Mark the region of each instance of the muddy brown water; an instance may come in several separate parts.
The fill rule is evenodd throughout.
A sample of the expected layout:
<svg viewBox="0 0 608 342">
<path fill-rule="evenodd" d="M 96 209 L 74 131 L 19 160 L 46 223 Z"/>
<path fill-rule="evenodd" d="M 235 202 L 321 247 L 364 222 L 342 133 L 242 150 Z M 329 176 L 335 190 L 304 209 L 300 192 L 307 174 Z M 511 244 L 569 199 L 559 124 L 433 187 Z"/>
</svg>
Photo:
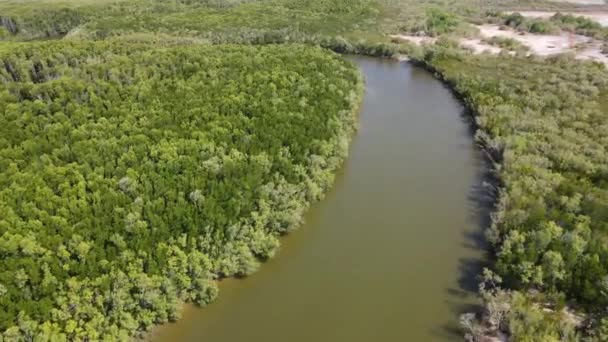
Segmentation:
<svg viewBox="0 0 608 342">
<path fill-rule="evenodd" d="M 357 135 L 353 139 L 349 157 L 326 198 L 311 208 L 302 227 L 282 240 L 281 251 L 255 274 L 245 279 L 227 279 L 220 284 L 220 294 L 216 302 L 203 309 L 187 306 L 181 320 L 159 328 L 152 341 L 264 342 L 356 341 L 461 341 L 457 323 L 459 313 L 476 304 L 475 277 L 483 260 L 483 250 L 479 237 L 485 209 L 480 194 L 484 163 L 473 143 L 471 131 L 462 107 L 449 90 L 426 71 L 406 63 L 361 57 L 348 57 L 358 64 L 366 78 L 366 91 Z"/>
</svg>

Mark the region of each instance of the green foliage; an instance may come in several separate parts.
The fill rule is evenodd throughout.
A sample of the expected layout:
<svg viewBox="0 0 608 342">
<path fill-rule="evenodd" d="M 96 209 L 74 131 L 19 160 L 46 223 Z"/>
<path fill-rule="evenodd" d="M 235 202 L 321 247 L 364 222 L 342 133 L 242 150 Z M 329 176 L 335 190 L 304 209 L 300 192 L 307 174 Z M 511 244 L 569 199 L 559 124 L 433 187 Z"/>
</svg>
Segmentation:
<svg viewBox="0 0 608 342">
<path fill-rule="evenodd" d="M 460 19 L 454 15 L 437 8 L 431 8 L 426 11 L 426 18 L 424 23 L 424 27 L 420 29 L 428 35 L 433 36 L 454 32 L 461 23 Z"/>
<path fill-rule="evenodd" d="M 561 28 L 565 30 L 583 35 L 594 37 L 601 39 L 608 39 L 608 30 L 600 25 L 597 21 L 581 16 L 577 16 L 569 14 L 563 14 L 558 12 L 549 19 Z"/>
<path fill-rule="evenodd" d="M 529 47 L 523 44 L 516 39 L 505 37 L 496 36 L 489 38 L 483 40 L 487 43 L 499 47 L 502 49 L 510 51 L 525 51 L 529 50 Z"/>
<path fill-rule="evenodd" d="M 608 85 L 608 72 L 603 65 L 592 63 L 577 63 L 565 57 L 533 60 L 510 57 L 467 56 L 436 52 L 427 54 L 427 59 L 456 89 L 474 110 L 476 122 L 480 128 L 475 138 L 488 152 L 494 161 L 500 187 L 492 225 L 488 235 L 496 250 L 497 259 L 495 269 L 508 287 L 562 292 L 590 310 L 600 310 L 608 304 L 608 247 L 607 243 L 608 224 L 608 113 L 605 108 Z M 521 336 L 537 336 L 532 333 L 540 319 L 533 314 L 514 330 L 519 340 L 539 340 L 534 338 L 526 339 Z"/>
<path fill-rule="evenodd" d="M 505 318 L 508 325 L 508 329 L 511 339 L 515 341 L 529 342 L 542 341 L 579 341 L 580 337 L 576 332 L 575 326 L 564 317 L 565 312 L 556 311 L 549 309 L 540 307 L 526 295 L 519 292 L 512 292 L 509 297 L 509 310 Z"/>
<path fill-rule="evenodd" d="M 600 39 L 608 39 L 608 29 L 602 26 L 597 22 L 591 19 L 581 16 L 577 16 L 569 14 L 563 14 L 559 12 L 549 18 L 531 18 L 522 16 L 520 13 L 515 12 L 497 17 L 506 25 L 517 29 L 526 32 L 543 34 L 544 33 L 554 33 L 561 29 L 567 31 Z"/>
<path fill-rule="evenodd" d="M 391 56 L 403 50 L 384 35 L 402 30 L 443 36 L 464 34 L 468 21 L 483 22 L 490 16 L 524 32 L 547 33 L 559 28 L 604 39 L 606 30 L 585 19 L 559 14 L 550 19 L 528 19 L 517 13 L 499 18 L 500 9 L 537 5 L 533 0 L 486 1 L 418 0 L 78 0 L 0 1 L 0 40 L 67 39 L 68 43 L 0 43 L 0 221 L 0 325 L 0 340 L 128 339 L 132 333 L 179 317 L 178 303 L 185 299 L 205 306 L 217 296 L 216 278 L 248 275 L 278 249 L 278 237 L 296 227 L 309 203 L 322 197 L 346 152 L 362 82 L 352 66 L 321 50 L 299 46 L 277 47 L 200 46 L 208 44 L 309 44 L 345 53 Z M 476 57 L 460 53 L 455 40 L 441 36 L 437 48 L 415 54 L 440 71 L 477 113 L 478 141 L 495 161 L 500 190 L 489 237 L 498 253 L 494 279 L 503 279 L 508 287 L 564 294 L 595 310 L 608 305 L 608 186 L 606 125 L 608 109 L 607 71 L 596 64 L 578 64 L 564 57 L 548 60 Z M 515 339 L 535 341 L 573 338 L 572 326 L 537 306 L 538 299 L 524 291 L 505 294 L 492 302 Z M 521 50 L 514 41 L 497 38 L 489 42 L 511 50 Z M 556 308 L 564 303 L 563 295 L 542 297 Z M 606 320 L 601 321 L 598 337 L 606 335 Z"/>
<path fill-rule="evenodd" d="M 35 7 L 24 15 L 19 14 L 23 10 L 19 8 L 13 12 L 10 8 L 2 14 L 8 13 L 13 15 L 1 17 L 1 26 L 10 33 L 27 39 L 34 38 L 53 38 L 63 36 L 73 29 L 87 20 L 87 16 L 93 13 L 86 13 L 67 7 L 43 7 L 41 8 Z"/>
<path fill-rule="evenodd" d="M 432 8 L 427 11 L 426 26 L 426 32 L 433 36 L 453 32 L 460 22 L 458 18 L 452 14 L 448 13 L 436 8 Z"/>
<path fill-rule="evenodd" d="M 272 256 L 278 247 L 277 237 L 297 227 L 308 204 L 321 198 L 333 180 L 333 174 L 346 155 L 362 87 L 360 75 L 351 64 L 324 50 L 299 46 L 240 47 L 236 46 L 178 46 L 158 48 L 152 44 L 121 41 L 96 43 L 56 42 L 0 45 L 0 199 L 0 328 L 6 341 L 16 336 L 75 340 L 126 339 L 129 334 L 178 318 L 178 302 L 185 300 L 204 305 L 216 298 L 218 277 L 250 275 L 261 261 Z"/>
<path fill-rule="evenodd" d="M 521 31 L 540 34 L 551 33 L 555 32 L 558 29 L 554 23 L 548 20 L 540 18 L 530 18 L 522 16 L 521 14 L 516 12 L 503 16 L 504 24 L 511 27 Z"/>
<path fill-rule="evenodd" d="M 272 32 L 282 30 L 299 33 L 314 34 L 338 34 L 369 27 L 378 14 L 377 3 L 372 0 L 285 0 L 227 1 L 134 0 L 77 6 L 52 3 L 21 8 L 14 5 L 4 5 L 0 3 L 0 13 L 6 13 L 6 20 L 13 24 L 4 26 L 14 27 L 13 33 L 22 38 L 39 38 L 65 35 L 71 31 L 70 36 L 100 39 L 112 36 L 134 33 L 169 33 L 182 36 L 205 36 L 212 33 L 228 36 L 239 35 L 253 31 Z"/>
</svg>

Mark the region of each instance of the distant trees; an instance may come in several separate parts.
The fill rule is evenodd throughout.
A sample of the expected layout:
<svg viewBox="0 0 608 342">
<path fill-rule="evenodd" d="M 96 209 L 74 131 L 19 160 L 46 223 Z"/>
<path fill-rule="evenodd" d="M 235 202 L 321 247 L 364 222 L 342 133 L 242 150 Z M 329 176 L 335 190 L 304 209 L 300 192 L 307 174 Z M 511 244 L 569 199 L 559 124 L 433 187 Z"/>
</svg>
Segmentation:
<svg viewBox="0 0 608 342">
<path fill-rule="evenodd" d="M 101 0 L 97 2 L 43 2 L 34 4 L 26 3 L 0 3 L 0 25 L 10 34 L 5 38 L 26 39 L 54 38 L 66 36 L 102 39 L 125 34 L 143 33 L 164 34 L 171 33 L 176 36 L 195 37 L 204 38 L 211 33 L 234 39 L 251 34 L 258 36 L 263 32 L 266 41 L 270 41 L 272 36 L 287 30 L 301 35 L 316 36 L 331 36 L 360 29 L 364 26 L 369 26 L 369 20 L 378 17 L 379 4 L 373 0 L 283 0 L 275 2 L 243 0 L 142 0 L 121 1 Z"/>
<path fill-rule="evenodd" d="M 597 22 L 583 16 L 578 16 L 570 14 L 565 14 L 558 12 L 549 18 L 537 18 L 525 17 L 518 12 L 499 15 L 501 21 L 506 25 L 526 32 L 543 34 L 544 33 L 551 33 L 559 30 L 559 29 L 604 40 L 608 38 L 608 29 L 602 26 Z"/>
<path fill-rule="evenodd" d="M 278 249 L 278 237 L 298 226 L 309 203 L 319 199 L 333 181 L 333 173 L 345 157 L 362 89 L 362 79 L 354 66 L 325 50 L 294 45 L 289 47 L 185 46 L 160 49 L 149 43 L 118 42 L 53 42 L 8 45 L 0 54 L 0 297 L 0 331 L 5 341 L 28 339 L 125 339 L 131 334 L 179 317 L 178 303 L 185 299 L 205 306 L 217 296 L 216 278 L 249 275 Z"/>
</svg>

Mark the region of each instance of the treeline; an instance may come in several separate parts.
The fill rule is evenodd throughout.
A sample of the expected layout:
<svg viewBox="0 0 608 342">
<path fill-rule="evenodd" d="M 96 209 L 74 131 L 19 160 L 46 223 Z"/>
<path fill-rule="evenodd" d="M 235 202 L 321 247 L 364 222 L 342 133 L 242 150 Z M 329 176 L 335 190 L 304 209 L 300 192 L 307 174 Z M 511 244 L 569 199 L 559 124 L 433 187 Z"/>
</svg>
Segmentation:
<svg viewBox="0 0 608 342">
<path fill-rule="evenodd" d="M 473 110 L 479 130 L 475 138 L 493 160 L 498 183 L 494 189 L 497 202 L 487 237 L 495 249 L 496 261 L 494 270 L 501 286 L 522 291 L 523 297 L 517 295 L 503 296 L 519 303 L 497 303 L 495 298 L 489 301 L 488 311 L 513 308 L 512 315 L 503 313 L 495 327 L 507 330 L 515 340 L 543 341 L 554 340 L 577 340 L 574 331 L 566 331 L 575 323 L 565 318 L 564 306 L 587 309 L 591 318 L 577 326 L 585 334 L 596 337 L 604 330 L 604 338 L 608 338 L 608 320 L 604 318 L 608 300 L 608 88 L 608 72 L 603 65 L 590 62 L 581 63 L 562 56 L 546 59 L 465 55 L 437 47 L 427 52 L 425 58 L 456 90 Z"/>
<path fill-rule="evenodd" d="M 56 42 L 0 45 L 0 311 L 0 330 L 5 341 L 34 340 L 123 340 L 156 324 L 178 318 L 180 301 L 192 301 L 204 305 L 217 296 L 217 278 L 249 275 L 261 260 L 271 257 L 279 246 L 277 237 L 297 227 L 309 203 L 320 199 L 333 181 L 333 173 L 345 158 L 362 90 L 362 80 L 355 66 L 324 50 L 294 45 L 258 47 L 232 46 L 181 46 L 157 48 L 152 44 L 122 42 Z"/>
<path fill-rule="evenodd" d="M 56 3 L 52 2 L 30 3 L 0 3 L 0 17 L 5 18 L 1 22 L 5 29 L 4 39 L 34 39 L 60 37 L 68 34 L 88 38 L 99 39 L 132 33 L 171 33 L 182 36 L 199 36 L 210 32 L 226 34 L 252 30 L 274 31 L 287 29 L 308 34 L 338 34 L 373 26 L 381 6 L 373 0 L 261 0 L 255 1 L 237 0 L 233 1 L 205 0 L 171 0 L 167 1 L 149 0 L 121 1 L 104 0 L 98 3 Z"/>
<path fill-rule="evenodd" d="M 516 12 L 508 14 L 490 14 L 490 17 L 505 25 L 524 32 L 537 33 L 541 34 L 548 33 L 555 33 L 560 30 L 564 30 L 570 32 L 592 37 L 602 40 L 608 40 L 608 28 L 604 27 L 598 22 L 583 16 L 568 14 L 564 14 L 559 12 L 548 18 L 536 18 L 526 17 Z"/>
<path fill-rule="evenodd" d="M 11 39 L 15 37 L 26 40 L 36 39 L 60 38 L 80 25 L 84 24 L 91 16 L 93 12 L 81 11 L 67 7 L 52 7 L 32 8 L 32 10 L 22 14 L 13 12 L 0 6 L 0 39 Z"/>
<path fill-rule="evenodd" d="M 370 27 L 379 10 L 376 2 L 372 0 L 343 0 L 337 1 L 315 0 L 266 0 L 250 1 L 244 0 L 226 1 L 204 0 L 188 1 L 180 0 L 162 1 L 154 0 L 118 1 L 107 0 L 98 4 L 62 5 L 51 3 L 35 4 L 0 4 L 1 23 L 5 31 L 0 26 L 0 39 L 11 40 L 24 40 L 58 38 L 64 37 L 71 40 L 108 40 L 117 39 L 138 40 L 148 43 L 152 40 L 163 42 L 172 41 L 218 44 L 239 44 L 254 45 L 277 44 L 304 44 L 320 46 L 340 53 L 392 57 L 400 52 L 400 46 L 385 39 L 366 39 L 352 34 L 352 30 Z"/>
</svg>

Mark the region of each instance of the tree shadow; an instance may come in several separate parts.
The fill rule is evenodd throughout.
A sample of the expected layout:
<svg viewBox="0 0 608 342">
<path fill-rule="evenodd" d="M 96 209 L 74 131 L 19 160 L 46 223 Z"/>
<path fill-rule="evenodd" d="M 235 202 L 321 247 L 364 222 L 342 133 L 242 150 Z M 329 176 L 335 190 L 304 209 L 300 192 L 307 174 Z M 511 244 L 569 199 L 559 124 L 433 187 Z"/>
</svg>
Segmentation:
<svg viewBox="0 0 608 342">
<path fill-rule="evenodd" d="M 454 300 L 447 300 L 450 309 L 451 315 L 456 318 L 451 322 L 446 323 L 436 328 L 431 331 L 432 335 L 437 337 L 442 340 L 451 340 L 458 341 L 463 340 L 464 333 L 458 323 L 458 317 L 462 314 L 471 312 L 480 315 L 483 309 L 480 303 L 465 303 Z M 462 294 L 460 290 L 456 289 L 449 289 L 446 291 L 450 292 L 455 291 L 457 296 Z M 467 297 L 471 295 L 468 293 Z"/>
<path fill-rule="evenodd" d="M 480 315 L 484 309 L 478 294 L 479 277 L 484 268 L 491 266 L 492 260 L 490 245 L 485 237 L 485 232 L 491 225 L 491 215 L 496 205 L 498 180 L 495 176 L 492 162 L 486 153 L 474 143 L 474 137 L 477 127 L 470 110 L 464 109 L 461 115 L 462 120 L 466 124 L 471 137 L 476 171 L 475 180 L 467 196 L 469 211 L 469 220 L 471 228 L 463 233 L 463 246 L 473 251 L 481 251 L 473 256 L 460 258 L 458 262 L 457 288 L 450 288 L 446 289 L 448 296 L 447 303 L 454 317 L 453 320 L 436 329 L 431 333 L 443 339 L 463 340 L 463 332 L 456 321 L 461 314 L 470 312 Z"/>
</svg>

